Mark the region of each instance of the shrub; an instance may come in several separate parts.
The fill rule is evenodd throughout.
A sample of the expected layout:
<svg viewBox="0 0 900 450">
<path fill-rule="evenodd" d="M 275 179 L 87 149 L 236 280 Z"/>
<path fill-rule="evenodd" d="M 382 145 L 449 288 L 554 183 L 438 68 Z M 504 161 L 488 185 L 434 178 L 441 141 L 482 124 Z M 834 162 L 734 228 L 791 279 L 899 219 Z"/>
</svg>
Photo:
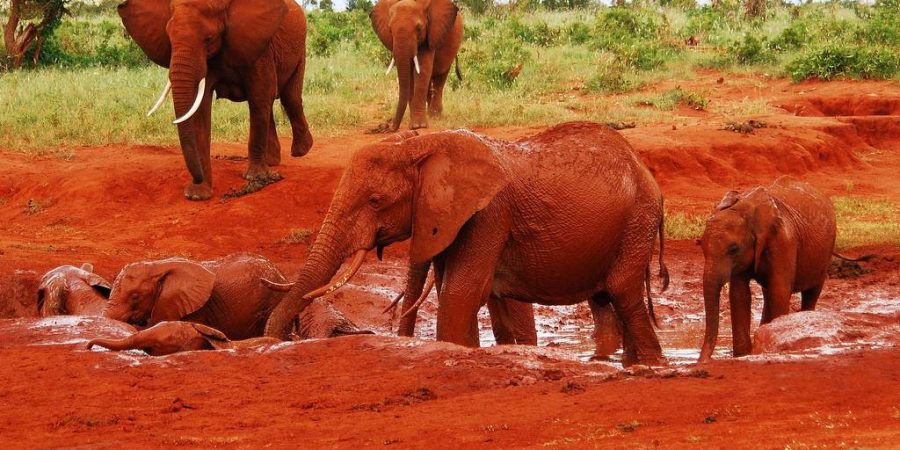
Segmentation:
<svg viewBox="0 0 900 450">
<path fill-rule="evenodd" d="M 799 81 L 810 78 L 816 78 L 827 80 L 843 77 L 870 79 L 886 79 L 896 76 L 900 67 L 900 55 L 895 48 L 887 48 L 879 46 L 867 47 L 856 47 L 845 44 L 826 44 L 825 46 L 808 51 L 789 63 L 786 69 L 794 81 Z"/>
<path fill-rule="evenodd" d="M 738 63 L 745 64 L 753 64 L 771 62 L 775 60 L 774 56 L 765 45 L 766 41 L 765 37 L 759 39 L 751 33 L 746 33 L 742 40 L 734 42 L 730 47 L 729 52 L 735 59 Z"/>
<path fill-rule="evenodd" d="M 675 54 L 675 49 L 665 44 L 668 39 L 669 30 L 665 17 L 656 11 L 645 9 L 633 9 L 621 7 L 616 7 L 608 9 L 596 18 L 594 46 L 599 49 L 607 50 L 620 56 L 625 63 L 639 69 L 647 70 L 661 66 Z"/>
<path fill-rule="evenodd" d="M 597 65 L 597 70 L 593 76 L 589 79 L 585 85 L 585 89 L 591 92 L 606 94 L 626 92 L 635 88 L 635 84 L 626 76 L 626 68 L 619 63 L 611 61 L 602 62 Z"/>
</svg>

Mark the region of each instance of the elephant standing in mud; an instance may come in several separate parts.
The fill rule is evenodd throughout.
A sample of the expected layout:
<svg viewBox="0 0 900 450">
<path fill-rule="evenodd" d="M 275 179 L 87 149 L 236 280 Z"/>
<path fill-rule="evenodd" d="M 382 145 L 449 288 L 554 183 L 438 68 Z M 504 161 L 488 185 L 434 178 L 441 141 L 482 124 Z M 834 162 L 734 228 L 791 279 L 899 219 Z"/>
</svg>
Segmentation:
<svg viewBox="0 0 900 450">
<path fill-rule="evenodd" d="M 244 176 L 249 179 L 268 179 L 273 175 L 269 167 L 280 164 L 280 149 L 273 112 L 273 101 L 279 97 L 293 129 L 292 156 L 303 156 L 312 147 L 312 138 L 303 110 L 302 95 L 305 61 L 306 18 L 303 9 L 292 0 L 125 0 L 117 9 L 129 34 L 153 62 L 169 69 L 169 80 L 161 96 L 148 115 L 158 109 L 171 89 L 173 98 L 180 145 L 193 182 L 185 188 L 185 196 L 192 200 L 205 200 L 212 196 L 210 149 L 211 107 L 213 96 L 239 102 L 248 101 L 250 114 L 249 166 Z"/>
<path fill-rule="evenodd" d="M 752 347 L 750 334 L 751 306 L 750 280 L 754 280 L 762 287 L 764 300 L 761 324 L 766 324 L 778 317 L 789 313 L 792 293 L 800 292 L 802 297 L 801 310 L 808 311 L 814 309 L 826 279 L 836 237 L 835 213 L 830 199 L 808 184 L 785 175 L 767 187 L 757 187 L 741 195 L 735 191 L 727 192 L 708 221 L 700 242 L 705 258 L 703 281 L 706 326 L 699 362 L 710 361 L 718 336 L 720 292 L 723 286 L 728 283 L 732 322 L 733 352 L 735 357 L 750 354 Z"/>
<path fill-rule="evenodd" d="M 626 347 L 625 363 L 659 364 L 665 362 L 643 298 L 655 239 L 663 228 L 663 198 L 652 176 L 623 137 L 607 126 L 584 122 L 565 123 L 516 142 L 499 141 L 462 130 L 416 136 L 414 132 L 401 133 L 358 150 L 342 178 L 322 226 L 291 291 L 274 310 L 265 328 L 268 336 L 286 338 L 293 318 L 317 297 L 339 288 L 359 269 L 368 251 L 410 238 L 410 264 L 426 266 L 432 261 L 440 283 L 437 331 L 438 340 L 478 347 L 477 312 L 490 297 L 549 305 L 569 305 L 593 298 L 611 302 L 623 324 Z M 348 269 L 332 283 L 331 279 L 346 259 L 351 259 Z M 660 275 L 665 274 L 660 248 Z"/>
<path fill-rule="evenodd" d="M 463 22 L 457 6 L 450 0 L 379 0 L 370 14 L 373 29 L 382 43 L 392 52 L 391 64 L 396 64 L 398 79 L 398 101 L 395 114 L 389 128 L 395 132 L 400 126 L 408 104 L 410 108 L 410 129 L 427 128 L 426 105 L 431 116 L 439 116 L 443 110 L 442 96 L 444 87 L 452 65 L 457 56 L 463 37 Z M 457 64 L 457 77 L 461 77 Z"/>
<path fill-rule="evenodd" d="M 93 265 L 86 263 L 79 267 L 66 265 L 55 268 L 45 274 L 41 280 L 37 293 L 37 308 L 40 316 L 44 317 L 56 315 L 74 315 L 101 316 L 111 292 L 111 286 L 106 280 L 93 272 Z"/>
<path fill-rule="evenodd" d="M 284 281 L 284 277 L 274 264 L 262 256 L 246 254 L 234 254 L 214 261 L 198 262 L 177 258 L 156 261 L 132 263 L 122 269 L 112 286 L 109 302 L 103 314 L 107 317 L 139 326 L 151 326 L 161 322 L 182 320 L 199 323 L 218 329 L 231 339 L 242 339 L 261 336 L 269 314 L 280 301 L 283 294 L 269 289 L 260 282 L 260 278 Z"/>
</svg>

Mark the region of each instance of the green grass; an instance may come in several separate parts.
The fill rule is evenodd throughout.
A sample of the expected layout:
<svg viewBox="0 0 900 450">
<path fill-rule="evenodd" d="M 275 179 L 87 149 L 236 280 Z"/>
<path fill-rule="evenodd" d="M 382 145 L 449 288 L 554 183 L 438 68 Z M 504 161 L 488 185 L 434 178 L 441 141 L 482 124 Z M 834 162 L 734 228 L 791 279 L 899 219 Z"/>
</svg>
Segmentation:
<svg viewBox="0 0 900 450">
<path fill-rule="evenodd" d="M 840 249 L 875 244 L 900 245 L 900 206 L 890 201 L 872 200 L 849 196 L 832 197 L 837 217 L 837 238 L 836 247 Z"/>
<path fill-rule="evenodd" d="M 445 116 L 435 124 L 448 127 L 482 127 L 524 125 L 546 125 L 566 120 L 633 121 L 639 125 L 660 121 L 679 104 L 741 119 L 770 110 L 763 100 L 746 100 L 721 104 L 708 101 L 704 93 L 676 89 L 655 94 L 638 91 L 661 80 L 690 79 L 697 68 L 714 67 L 729 72 L 762 72 L 801 79 L 807 77 L 897 78 L 900 70 L 900 32 L 895 25 L 900 18 L 898 0 L 880 0 L 873 6 L 837 3 L 771 7 L 765 20 L 744 21 L 738 2 L 722 1 L 722 8 L 654 7 L 594 7 L 564 11 L 540 11 L 529 7 L 511 15 L 505 7 L 490 8 L 480 17 L 465 9 L 466 35 L 459 59 L 464 78 L 461 82 L 451 75 L 445 101 Z M 165 70 L 152 65 L 123 33 L 122 24 L 109 6 L 95 11 L 81 6 L 77 17 L 67 18 L 47 42 L 38 68 L 0 73 L 0 140 L 5 148 L 32 153 L 77 146 L 116 143 L 177 144 L 170 102 L 152 118 L 143 117 L 165 82 Z M 364 12 L 336 13 L 317 11 L 309 14 L 308 59 L 304 102 L 314 136 L 324 137 L 375 126 L 392 116 L 396 94 L 395 74 L 383 75 L 390 56 L 373 34 Z M 246 105 L 219 101 L 214 105 L 214 141 L 246 141 L 249 128 Z M 291 132 L 279 107 L 275 109 L 281 135 Z M 683 42 L 692 35 L 699 40 L 700 49 L 688 49 Z M 509 75 L 517 65 L 522 67 L 517 78 Z"/>
</svg>

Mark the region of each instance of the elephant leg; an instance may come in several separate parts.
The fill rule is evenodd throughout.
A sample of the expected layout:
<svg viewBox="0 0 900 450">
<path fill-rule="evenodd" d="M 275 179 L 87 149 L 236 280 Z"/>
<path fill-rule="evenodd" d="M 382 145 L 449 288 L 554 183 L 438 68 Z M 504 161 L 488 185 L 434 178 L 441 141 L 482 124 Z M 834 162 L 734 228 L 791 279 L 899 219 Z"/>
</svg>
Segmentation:
<svg viewBox="0 0 900 450">
<path fill-rule="evenodd" d="M 434 56 L 434 51 L 428 51 L 419 53 L 420 73 L 415 74 L 415 80 L 410 104 L 411 116 L 410 129 L 426 128 L 428 125 L 426 115 L 426 104 L 429 91 L 431 84 L 431 77 L 433 68 Z"/>
<path fill-rule="evenodd" d="M 801 296 L 801 311 L 811 311 L 815 310 L 816 305 L 822 291 L 824 284 L 824 282 L 817 285 L 812 288 L 802 291 Z"/>
<path fill-rule="evenodd" d="M 487 300 L 491 292 L 496 264 L 506 242 L 509 227 L 508 218 L 491 216 L 484 210 L 475 215 L 459 233 L 455 241 L 444 251 L 437 323 L 437 340 L 478 347 L 477 314 L 480 308 Z M 473 326 L 477 332 L 472 333 Z"/>
<path fill-rule="evenodd" d="M 273 175 L 266 161 L 266 151 L 269 139 L 269 128 L 273 121 L 272 116 L 273 112 L 271 103 L 261 102 L 255 102 L 251 100 L 249 108 L 250 112 L 249 160 L 249 166 L 243 177 L 249 180 L 266 179 Z"/>
<path fill-rule="evenodd" d="M 436 74 L 432 77 L 431 88 L 429 91 L 428 107 L 430 116 L 435 117 L 441 117 L 443 110 L 442 98 L 444 87 L 449 73 L 444 73 L 442 74 Z"/>
<path fill-rule="evenodd" d="M 487 305 L 490 315 L 492 331 L 494 335 L 497 345 L 514 345 L 516 341 L 511 329 L 508 319 L 509 312 L 507 310 L 505 302 L 501 299 L 495 296 L 491 295 L 487 301 Z"/>
<path fill-rule="evenodd" d="M 427 295 L 428 293 L 423 292 L 424 285 L 426 281 L 429 268 L 429 264 L 410 264 L 408 269 L 407 282 L 401 307 L 401 313 L 405 314 L 423 294 Z M 400 320 L 398 335 L 403 336 L 410 337 L 414 336 L 417 317 L 417 310 Z"/>
<path fill-rule="evenodd" d="M 633 343 L 637 361 L 643 364 L 652 365 L 664 365 L 665 361 L 660 344 L 651 323 L 648 312 L 643 300 L 644 291 L 643 282 L 643 271 L 639 271 L 622 286 L 610 285 L 609 292 L 614 307 L 623 324 L 623 342 L 629 342 Z M 622 361 L 626 365 L 630 365 L 631 361 Z"/>
<path fill-rule="evenodd" d="M 265 161 L 270 167 L 280 165 L 281 159 L 281 145 L 277 133 L 277 128 L 274 114 L 272 114 L 269 127 Z"/>
<path fill-rule="evenodd" d="M 623 338 L 620 328 L 620 323 L 610 302 L 610 298 L 606 293 L 598 292 L 589 299 L 588 303 L 590 307 L 594 324 L 593 337 L 595 344 L 595 352 L 591 359 L 595 360 L 608 360 L 610 355 L 616 352 Z"/>
<path fill-rule="evenodd" d="M 291 157 L 301 157 L 308 153 L 313 144 L 313 139 L 309 129 L 309 125 L 305 116 L 302 98 L 303 82 L 303 69 L 298 69 L 286 85 L 285 89 L 281 94 L 281 102 L 290 121 L 292 130 L 292 134 Z"/>
<path fill-rule="evenodd" d="M 764 325 L 772 321 L 772 317 L 771 306 L 768 301 L 763 301 L 763 308 L 760 321 L 760 325 Z M 769 298 L 766 287 L 762 289 L 764 299 Z"/>
<path fill-rule="evenodd" d="M 792 293 L 792 281 L 785 280 L 781 277 L 773 277 L 769 282 L 767 288 L 763 291 L 764 303 L 769 307 L 769 322 L 770 322 L 782 316 L 790 313 L 790 301 Z"/>
<path fill-rule="evenodd" d="M 492 295 L 487 302 L 492 324 L 492 330 L 498 345 L 537 345 L 537 335 L 535 326 L 533 305 L 512 299 L 496 297 Z"/>
<path fill-rule="evenodd" d="M 752 343 L 750 333 L 751 307 L 751 293 L 749 283 L 749 279 L 741 278 L 732 278 L 729 284 L 729 297 L 732 327 L 733 347 L 733 355 L 736 357 L 744 356 L 751 353 L 752 348 Z"/>
</svg>

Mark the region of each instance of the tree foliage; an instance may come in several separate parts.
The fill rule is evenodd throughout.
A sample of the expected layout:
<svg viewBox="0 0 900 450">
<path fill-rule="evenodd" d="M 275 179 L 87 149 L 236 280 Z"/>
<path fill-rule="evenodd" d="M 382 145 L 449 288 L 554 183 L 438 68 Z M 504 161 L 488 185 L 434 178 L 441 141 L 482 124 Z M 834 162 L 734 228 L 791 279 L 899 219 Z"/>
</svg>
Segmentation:
<svg viewBox="0 0 900 450">
<path fill-rule="evenodd" d="M 4 28 L 4 43 L 7 54 L 7 64 L 14 68 L 21 66 L 27 54 L 32 53 L 32 63 L 36 65 L 43 44 L 61 22 L 62 18 L 67 12 L 67 7 L 70 0 L 6 0 L 2 4 L 8 11 L 8 16 Z"/>
</svg>

